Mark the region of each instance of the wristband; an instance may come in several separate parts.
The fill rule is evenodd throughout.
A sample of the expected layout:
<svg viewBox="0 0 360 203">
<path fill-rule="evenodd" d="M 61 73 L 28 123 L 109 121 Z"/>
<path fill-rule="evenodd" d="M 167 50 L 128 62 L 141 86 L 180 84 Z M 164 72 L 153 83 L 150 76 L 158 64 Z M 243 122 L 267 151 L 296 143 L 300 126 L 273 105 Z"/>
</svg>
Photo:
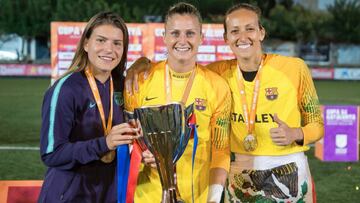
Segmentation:
<svg viewBox="0 0 360 203">
<path fill-rule="evenodd" d="M 222 185 L 218 184 L 213 184 L 209 186 L 209 188 L 207 202 L 212 202 L 219 203 L 221 200 L 222 194 L 224 187 Z"/>
</svg>

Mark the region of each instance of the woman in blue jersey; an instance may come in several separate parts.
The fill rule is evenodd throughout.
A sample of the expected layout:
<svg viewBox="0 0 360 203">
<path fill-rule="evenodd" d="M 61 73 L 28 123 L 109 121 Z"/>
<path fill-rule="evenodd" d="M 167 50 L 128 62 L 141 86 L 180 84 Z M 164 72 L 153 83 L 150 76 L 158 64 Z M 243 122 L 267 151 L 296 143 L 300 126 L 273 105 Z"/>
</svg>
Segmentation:
<svg viewBox="0 0 360 203">
<path fill-rule="evenodd" d="M 116 171 L 115 150 L 118 146 L 124 148 L 125 158 L 127 155 L 127 147 L 136 137 L 137 130 L 128 124 L 123 122 L 123 117 L 122 113 L 123 107 L 122 93 L 123 89 L 123 72 L 125 68 L 129 40 L 127 28 L 121 17 L 111 12 L 101 12 L 91 18 L 84 30 L 71 65 L 67 73 L 45 92 L 42 110 L 41 145 L 40 150 L 42 161 L 48 167 L 38 202 L 116 202 L 117 197 L 116 192 Z M 120 165 L 122 161 L 118 159 Z"/>
</svg>

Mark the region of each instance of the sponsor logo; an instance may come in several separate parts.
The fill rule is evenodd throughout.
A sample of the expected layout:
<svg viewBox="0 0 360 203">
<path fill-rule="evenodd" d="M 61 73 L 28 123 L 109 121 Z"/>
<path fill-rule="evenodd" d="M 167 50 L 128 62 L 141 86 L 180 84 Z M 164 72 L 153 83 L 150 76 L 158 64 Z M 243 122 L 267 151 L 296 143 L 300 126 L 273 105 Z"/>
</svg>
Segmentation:
<svg viewBox="0 0 360 203">
<path fill-rule="evenodd" d="M 347 149 L 348 142 L 348 138 L 347 134 L 336 134 L 335 141 L 336 148 L 335 150 L 335 154 L 347 154 L 348 150 Z"/>
<path fill-rule="evenodd" d="M 277 99 L 278 95 L 277 87 L 273 87 L 269 88 L 265 88 L 265 95 L 268 100 L 273 100 Z"/>
<path fill-rule="evenodd" d="M 274 119 L 274 115 L 270 113 L 265 113 L 263 114 L 256 114 L 255 117 L 255 123 L 266 123 L 275 122 Z M 244 116 L 240 113 L 236 113 L 234 111 L 231 115 L 231 120 L 234 122 L 245 123 L 245 121 Z"/>
<path fill-rule="evenodd" d="M 145 99 L 145 101 L 149 101 L 157 98 L 159 97 L 150 97 L 146 96 Z"/>
<path fill-rule="evenodd" d="M 313 68 L 312 67 L 311 72 L 313 79 L 334 79 L 334 69 L 332 68 L 328 68 L 328 67 L 326 68 Z"/>
<path fill-rule="evenodd" d="M 335 68 L 334 79 L 339 80 L 360 80 L 360 69 L 358 68 Z"/>
<path fill-rule="evenodd" d="M 207 100 L 200 98 L 195 98 L 195 102 L 194 106 L 195 104 L 195 109 L 199 111 L 203 111 L 206 110 Z"/>
</svg>

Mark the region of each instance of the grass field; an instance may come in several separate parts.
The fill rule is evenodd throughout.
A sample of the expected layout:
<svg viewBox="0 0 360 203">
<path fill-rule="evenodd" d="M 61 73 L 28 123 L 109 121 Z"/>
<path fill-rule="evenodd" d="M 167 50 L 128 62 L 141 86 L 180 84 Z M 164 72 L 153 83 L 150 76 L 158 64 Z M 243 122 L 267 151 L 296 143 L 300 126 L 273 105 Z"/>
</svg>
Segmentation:
<svg viewBox="0 0 360 203">
<path fill-rule="evenodd" d="M 39 146 L 40 114 L 43 94 L 49 85 L 50 78 L 0 78 L 0 146 L 26 146 L 35 147 Z M 335 202 L 360 202 L 360 189 L 355 189 L 360 187 L 360 163 L 334 163 L 322 162 L 313 157 L 314 149 L 312 148 L 307 154 L 309 158 L 310 167 L 316 184 L 316 190 L 319 203 Z M 39 151 L 35 150 L 0 150 L 0 180 L 27 180 L 42 179 L 45 169 L 40 160 Z M 360 82 L 348 81 L 316 81 L 315 83 L 321 104 L 351 104 L 360 105 Z"/>
</svg>

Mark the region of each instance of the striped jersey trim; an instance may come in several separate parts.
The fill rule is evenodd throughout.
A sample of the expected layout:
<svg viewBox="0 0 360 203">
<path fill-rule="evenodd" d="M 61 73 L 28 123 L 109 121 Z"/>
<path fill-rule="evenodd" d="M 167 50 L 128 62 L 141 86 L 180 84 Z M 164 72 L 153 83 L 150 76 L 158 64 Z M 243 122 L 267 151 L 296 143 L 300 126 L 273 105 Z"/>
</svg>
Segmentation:
<svg viewBox="0 0 360 203">
<path fill-rule="evenodd" d="M 55 115 L 58 98 L 60 91 L 61 88 L 63 84 L 68 77 L 72 75 L 73 74 L 69 74 L 61 79 L 59 81 L 55 88 L 51 99 L 50 110 L 49 130 L 48 135 L 48 145 L 46 150 L 46 154 L 53 152 L 54 148 L 54 133 Z"/>
</svg>

